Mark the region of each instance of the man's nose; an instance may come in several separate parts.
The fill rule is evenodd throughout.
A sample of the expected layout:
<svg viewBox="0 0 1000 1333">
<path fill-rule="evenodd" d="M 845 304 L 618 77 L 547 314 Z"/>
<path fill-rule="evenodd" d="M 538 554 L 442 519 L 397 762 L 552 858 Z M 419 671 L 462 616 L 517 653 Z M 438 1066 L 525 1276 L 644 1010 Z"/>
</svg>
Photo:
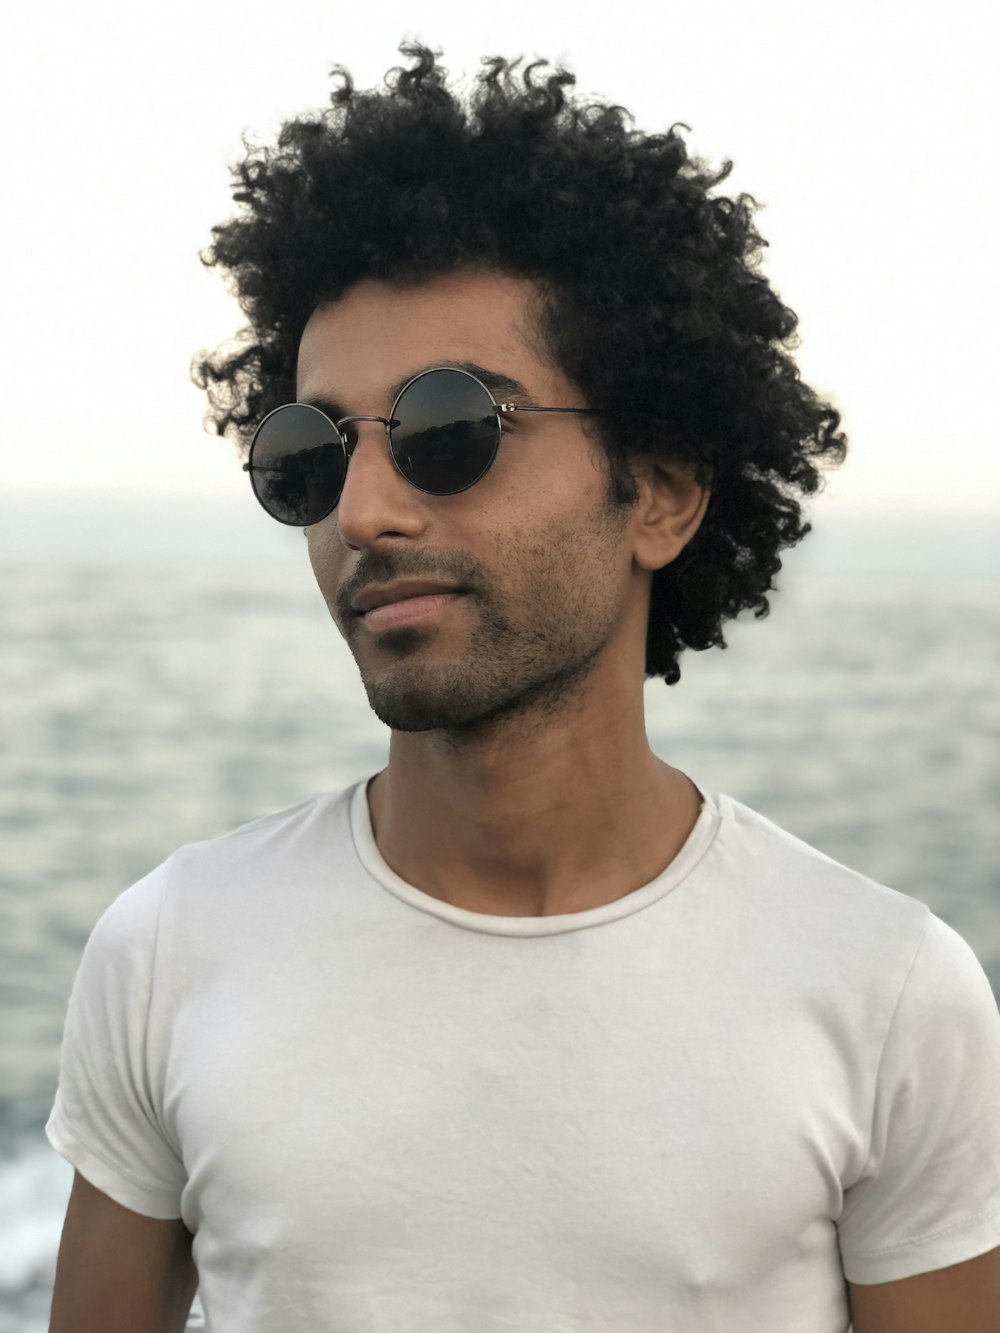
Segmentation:
<svg viewBox="0 0 1000 1333">
<path fill-rule="evenodd" d="M 390 441 L 384 422 L 368 418 L 355 422 L 353 447 L 348 446 L 348 467 L 335 514 L 342 540 L 353 546 L 364 548 L 386 531 L 408 531 L 423 522 L 418 513 L 420 493 L 399 473 L 391 456 Z"/>
</svg>

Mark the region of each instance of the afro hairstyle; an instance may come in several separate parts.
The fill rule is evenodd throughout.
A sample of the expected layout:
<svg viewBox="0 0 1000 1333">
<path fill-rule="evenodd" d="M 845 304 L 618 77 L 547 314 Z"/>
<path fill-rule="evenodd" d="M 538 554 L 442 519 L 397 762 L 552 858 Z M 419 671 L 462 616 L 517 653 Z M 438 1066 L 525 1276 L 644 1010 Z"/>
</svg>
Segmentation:
<svg viewBox="0 0 1000 1333">
<path fill-rule="evenodd" d="M 840 466 L 848 451 L 839 413 L 803 383 L 788 350 L 798 347 L 797 319 L 758 270 L 763 239 L 753 227 L 754 196 L 708 196 L 733 168 L 728 160 L 714 173 L 689 153 L 676 125 L 654 136 L 626 127 L 635 118 L 623 106 L 567 100 L 575 75 L 563 69 L 533 82 L 540 59 L 523 70 L 523 87 L 512 77 L 521 61 L 489 56 L 466 105 L 447 88 L 444 69 L 424 44 L 403 41 L 398 49 L 417 63 L 385 74 L 386 92 L 356 92 L 349 71 L 337 64 L 329 110 L 284 122 L 275 147 L 243 141 L 246 158 L 231 169 L 239 216 L 212 229 L 213 243 L 199 255 L 204 265 L 220 267 L 249 324 L 222 348 L 194 357 L 191 376 L 211 402 L 205 421 L 247 453 L 256 424 L 274 407 L 294 400 L 298 344 L 311 313 L 366 277 L 411 284 L 472 266 L 531 279 L 538 289 L 538 334 L 554 365 L 607 415 L 580 418 L 608 458 L 608 505 L 629 508 L 639 499 L 629 462 L 647 453 L 687 467 L 711 495 L 701 525 L 677 558 L 652 574 L 644 675 L 678 683 L 680 652 L 727 646 L 722 625 L 745 609 L 766 617 L 782 548 L 794 546 L 811 531 L 798 500 L 824 486 L 823 465 Z"/>
</svg>

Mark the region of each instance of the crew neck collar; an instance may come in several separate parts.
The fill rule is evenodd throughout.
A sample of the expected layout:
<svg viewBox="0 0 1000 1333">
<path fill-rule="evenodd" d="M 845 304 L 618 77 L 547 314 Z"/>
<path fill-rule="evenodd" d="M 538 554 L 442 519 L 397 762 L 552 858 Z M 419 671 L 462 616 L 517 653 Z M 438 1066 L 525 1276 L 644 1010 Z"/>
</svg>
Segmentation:
<svg viewBox="0 0 1000 1333">
<path fill-rule="evenodd" d="M 349 794 L 349 819 L 355 850 L 364 868 L 377 883 L 408 905 L 456 926 L 481 933 L 511 936 L 544 936 L 608 924 L 649 907 L 677 887 L 697 866 L 713 843 L 722 819 L 721 801 L 694 778 L 690 779 L 701 795 L 702 803 L 698 818 L 687 840 L 669 865 L 649 883 L 612 902 L 584 911 L 540 917 L 503 916 L 476 912 L 447 903 L 408 883 L 393 871 L 384 860 L 375 841 L 367 798 L 367 788 L 377 773 L 356 783 Z"/>
</svg>

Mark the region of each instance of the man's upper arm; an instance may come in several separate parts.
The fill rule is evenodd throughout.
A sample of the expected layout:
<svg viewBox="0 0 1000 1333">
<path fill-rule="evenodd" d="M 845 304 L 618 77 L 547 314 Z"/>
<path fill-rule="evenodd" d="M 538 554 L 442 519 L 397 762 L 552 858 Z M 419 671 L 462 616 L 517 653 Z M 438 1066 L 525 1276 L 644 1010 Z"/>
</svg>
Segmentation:
<svg viewBox="0 0 1000 1333">
<path fill-rule="evenodd" d="M 853 1333 L 996 1333 L 1000 1328 L 1000 1246 L 987 1253 L 957 1264 L 898 1280 L 875 1284 L 849 1284 Z"/>
<path fill-rule="evenodd" d="M 181 1219 L 162 1220 L 141 1215 L 115 1202 L 76 1171 L 68 1205 L 58 1256 L 49 1333 L 182 1333 L 199 1282 L 192 1256 L 192 1236 Z"/>
</svg>

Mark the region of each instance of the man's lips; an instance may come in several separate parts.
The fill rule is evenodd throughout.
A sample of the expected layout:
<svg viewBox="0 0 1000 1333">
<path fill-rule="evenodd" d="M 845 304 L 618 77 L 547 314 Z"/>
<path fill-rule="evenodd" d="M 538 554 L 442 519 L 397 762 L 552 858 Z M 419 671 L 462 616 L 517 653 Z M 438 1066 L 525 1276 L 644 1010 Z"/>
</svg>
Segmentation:
<svg viewBox="0 0 1000 1333">
<path fill-rule="evenodd" d="M 368 584 L 350 603 L 352 609 L 358 614 L 363 614 L 377 606 L 421 596 L 464 591 L 463 586 L 433 579 L 399 579 L 389 582 Z"/>
<path fill-rule="evenodd" d="M 406 624 L 439 616 L 445 613 L 448 608 L 465 596 L 464 592 L 455 592 L 414 595 L 373 608 L 361 614 L 360 618 L 367 628 L 379 629 L 399 624 Z"/>
</svg>

